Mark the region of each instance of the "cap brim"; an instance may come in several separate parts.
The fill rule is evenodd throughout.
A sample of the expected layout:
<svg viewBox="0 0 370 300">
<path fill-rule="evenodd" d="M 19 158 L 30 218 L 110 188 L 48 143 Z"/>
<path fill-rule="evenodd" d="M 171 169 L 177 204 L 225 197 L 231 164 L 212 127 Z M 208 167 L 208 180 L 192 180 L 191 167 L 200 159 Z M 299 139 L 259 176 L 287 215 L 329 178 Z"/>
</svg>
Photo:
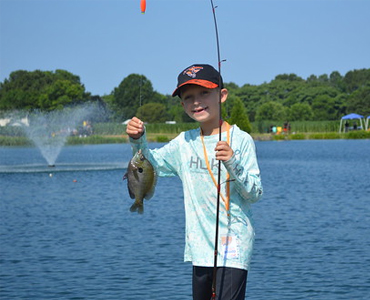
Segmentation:
<svg viewBox="0 0 370 300">
<path fill-rule="evenodd" d="M 216 84 L 212 82 L 207 80 L 197 79 L 191 79 L 180 85 L 176 88 L 172 94 L 172 97 L 179 95 L 180 89 L 182 87 L 186 85 L 192 84 L 201 86 L 207 88 L 212 89 L 218 87 L 218 84 Z"/>
</svg>

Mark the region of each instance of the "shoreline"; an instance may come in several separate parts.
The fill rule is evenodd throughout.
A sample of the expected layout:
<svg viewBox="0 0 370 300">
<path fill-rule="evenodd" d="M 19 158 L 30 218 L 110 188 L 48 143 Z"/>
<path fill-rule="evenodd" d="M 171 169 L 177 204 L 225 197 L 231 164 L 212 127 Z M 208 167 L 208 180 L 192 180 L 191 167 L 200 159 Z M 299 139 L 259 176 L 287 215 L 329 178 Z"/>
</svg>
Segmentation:
<svg viewBox="0 0 370 300">
<path fill-rule="evenodd" d="M 255 141 L 283 141 L 298 140 L 341 139 L 370 139 L 370 131 L 358 130 L 360 131 L 353 131 L 345 133 L 328 132 L 324 133 L 321 132 L 281 134 L 278 135 L 274 134 L 250 134 Z M 128 143 L 128 137 L 125 133 L 124 135 L 94 135 L 83 137 L 69 136 L 65 145 L 99 144 L 105 144 Z M 0 136 L 0 146 L 6 147 L 7 146 L 29 146 L 33 145 L 32 141 L 25 137 L 4 136 Z M 164 143 L 168 142 L 177 136 L 179 134 L 159 133 L 147 133 L 148 142 L 153 142 Z"/>
</svg>

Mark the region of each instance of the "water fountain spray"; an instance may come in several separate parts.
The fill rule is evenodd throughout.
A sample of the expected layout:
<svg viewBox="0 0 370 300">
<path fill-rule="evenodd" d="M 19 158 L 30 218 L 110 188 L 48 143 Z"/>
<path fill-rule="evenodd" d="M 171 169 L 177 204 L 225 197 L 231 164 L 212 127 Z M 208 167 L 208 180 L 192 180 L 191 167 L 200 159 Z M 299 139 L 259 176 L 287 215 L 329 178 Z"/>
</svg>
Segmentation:
<svg viewBox="0 0 370 300">
<path fill-rule="evenodd" d="M 38 148 L 48 164 L 49 167 L 55 167 L 55 163 L 69 135 L 79 135 L 78 127 L 83 127 L 83 122 L 87 120 L 97 109 L 97 105 L 88 104 L 77 106 L 78 107 L 67 107 L 61 110 L 56 110 L 48 112 L 43 112 L 39 111 L 33 112 L 28 115 L 29 121 L 29 126 L 25 126 L 24 128 L 28 138 L 31 139 Z"/>
</svg>

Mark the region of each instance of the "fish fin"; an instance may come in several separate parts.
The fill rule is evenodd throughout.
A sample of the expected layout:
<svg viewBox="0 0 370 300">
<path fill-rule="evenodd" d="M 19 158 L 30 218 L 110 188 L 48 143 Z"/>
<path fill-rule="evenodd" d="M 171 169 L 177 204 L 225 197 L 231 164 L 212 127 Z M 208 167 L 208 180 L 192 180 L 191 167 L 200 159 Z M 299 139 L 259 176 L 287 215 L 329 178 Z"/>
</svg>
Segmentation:
<svg viewBox="0 0 370 300">
<path fill-rule="evenodd" d="M 135 196 L 132 192 L 130 188 L 129 183 L 128 184 L 128 188 L 129 194 L 131 199 L 134 199 L 135 197 Z M 123 180 L 127 180 L 126 179 L 128 180 L 128 173 L 125 173 L 123 177 Z"/>
<path fill-rule="evenodd" d="M 135 195 L 134 194 L 131 190 L 129 186 L 128 188 L 129 194 L 131 199 L 135 199 Z"/>
<path fill-rule="evenodd" d="M 132 170 L 134 171 L 132 172 L 134 176 L 137 181 L 141 181 L 140 180 L 138 173 L 138 169 L 136 167 Z"/>
<path fill-rule="evenodd" d="M 144 198 L 147 200 L 151 199 L 153 196 L 155 192 L 155 186 L 153 186 L 146 194 Z"/>
<path fill-rule="evenodd" d="M 155 192 L 155 189 L 157 181 L 157 176 L 155 171 L 154 174 L 153 183 L 151 188 L 146 194 L 144 198 L 147 200 L 151 199 L 153 196 Z"/>
<path fill-rule="evenodd" d="M 132 206 L 130 207 L 130 211 L 132 212 L 136 212 L 136 210 L 139 214 L 143 214 L 144 210 L 143 204 L 141 203 L 134 202 Z"/>
</svg>

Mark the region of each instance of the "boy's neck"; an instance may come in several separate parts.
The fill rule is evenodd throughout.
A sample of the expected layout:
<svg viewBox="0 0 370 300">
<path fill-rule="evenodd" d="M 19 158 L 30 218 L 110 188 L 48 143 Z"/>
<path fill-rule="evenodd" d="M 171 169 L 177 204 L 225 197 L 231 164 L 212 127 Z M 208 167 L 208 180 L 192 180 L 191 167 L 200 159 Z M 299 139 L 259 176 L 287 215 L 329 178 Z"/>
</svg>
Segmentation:
<svg viewBox="0 0 370 300">
<path fill-rule="evenodd" d="M 218 124 L 204 124 L 204 123 L 200 125 L 201 133 L 203 136 L 207 136 L 219 134 L 219 128 Z M 225 132 L 227 129 L 227 125 L 225 121 L 222 121 L 221 132 Z"/>
</svg>

